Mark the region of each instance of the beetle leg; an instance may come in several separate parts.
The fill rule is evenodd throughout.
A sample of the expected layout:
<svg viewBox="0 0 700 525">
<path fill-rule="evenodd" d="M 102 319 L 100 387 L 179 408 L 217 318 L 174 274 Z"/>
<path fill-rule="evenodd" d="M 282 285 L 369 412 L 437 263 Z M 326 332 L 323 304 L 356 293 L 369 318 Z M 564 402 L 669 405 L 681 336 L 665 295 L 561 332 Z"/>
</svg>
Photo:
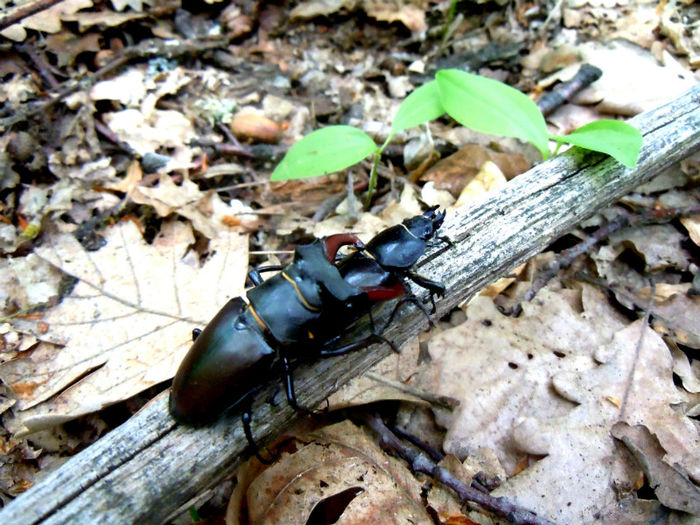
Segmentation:
<svg viewBox="0 0 700 525">
<path fill-rule="evenodd" d="M 407 295 L 399 301 L 393 311 L 389 319 L 380 333 L 383 333 L 393 320 L 400 307 L 407 302 L 411 302 L 423 312 L 428 319 L 430 326 L 433 328 L 434 324 L 430 315 L 423 305 L 414 294 L 408 293 L 406 288 L 402 282 L 397 282 L 396 285 L 383 287 L 367 287 L 362 289 L 367 293 L 369 299 L 374 302 L 390 300 L 405 294 Z M 376 332 L 370 310 L 370 321 L 372 328 L 372 332 Z"/>
<path fill-rule="evenodd" d="M 293 371 L 287 358 L 283 356 L 280 356 L 280 361 L 282 366 L 283 378 L 287 399 L 289 404 L 295 411 L 305 415 L 316 415 L 315 411 L 299 406 L 296 397 L 293 380 Z"/>
<path fill-rule="evenodd" d="M 405 304 L 409 302 L 413 304 L 425 315 L 428 320 L 430 327 L 434 327 L 435 325 L 432 317 L 425 307 L 421 302 L 415 295 L 411 293 L 402 299 L 397 303 L 390 316 L 382 331 L 382 333 L 386 330 L 388 326 L 392 323 L 395 316 L 401 307 Z M 432 300 L 432 294 L 431 297 Z M 434 303 L 433 306 L 434 309 Z"/>
<path fill-rule="evenodd" d="M 318 355 L 321 357 L 330 357 L 342 355 L 353 351 L 368 347 L 370 344 L 377 343 L 384 343 L 391 347 L 392 350 L 396 353 L 400 353 L 397 347 L 390 341 L 379 334 L 374 333 L 362 339 L 337 348 L 329 349 L 323 349 L 319 350 Z"/>
<path fill-rule="evenodd" d="M 434 297 L 433 295 L 444 296 L 445 292 L 445 287 L 442 283 L 429 279 L 426 277 L 411 271 L 408 271 L 404 274 L 415 283 L 420 286 L 428 290 L 430 294 L 430 299 L 432 307 L 432 313 L 436 313 L 436 307 Z"/>
<path fill-rule="evenodd" d="M 286 396 L 289 404 L 295 411 L 302 411 L 298 405 L 296 398 L 293 381 L 293 373 L 287 357 L 281 356 L 280 360 L 282 367 L 283 378 Z"/>
<path fill-rule="evenodd" d="M 198 328 L 193 328 L 192 333 L 192 340 L 193 342 L 196 341 L 197 337 L 202 333 L 202 329 Z"/>
<path fill-rule="evenodd" d="M 276 384 L 273 391 L 269 397 L 267 398 L 266 402 L 273 407 L 277 407 L 279 404 L 276 398 L 280 390 L 280 388 L 279 384 Z"/>
<path fill-rule="evenodd" d="M 418 285 L 428 290 L 431 294 L 435 294 L 439 296 L 444 296 L 445 292 L 445 286 L 441 283 L 430 279 L 417 273 L 408 271 L 406 272 L 406 276 Z"/>
<path fill-rule="evenodd" d="M 260 274 L 266 272 L 283 270 L 284 266 L 280 265 L 272 265 L 270 266 L 265 266 L 252 270 L 248 273 L 248 277 L 253 284 L 257 286 L 261 285 L 264 281 Z"/>
<path fill-rule="evenodd" d="M 331 235 L 325 238 L 324 242 L 326 253 L 326 257 L 329 262 L 333 264 L 335 262 L 335 258 L 338 251 L 342 246 L 351 245 L 359 249 L 364 249 L 364 245 L 360 239 L 354 234 L 345 233 L 343 234 L 337 234 Z"/>
<path fill-rule="evenodd" d="M 262 463 L 266 465 L 270 465 L 274 462 L 275 458 L 273 455 L 268 452 L 272 457 L 268 459 L 262 457 L 252 435 L 251 426 L 252 417 L 250 408 L 246 408 L 240 413 L 245 435 L 250 447 L 252 448 L 257 459 Z"/>
<path fill-rule="evenodd" d="M 293 382 L 293 372 L 286 357 L 281 357 L 281 362 L 283 367 L 285 388 L 288 401 L 290 405 L 295 411 L 308 415 L 317 415 L 318 412 L 301 407 L 297 403 Z M 327 398 L 326 401 L 326 406 L 320 413 L 327 413 L 329 410 L 329 403 Z"/>
<path fill-rule="evenodd" d="M 454 248 L 455 246 L 454 242 L 450 238 L 446 236 L 436 236 L 437 241 L 430 241 L 426 242 L 426 246 L 431 247 L 438 247 L 442 244 L 446 244 L 450 248 Z"/>
</svg>

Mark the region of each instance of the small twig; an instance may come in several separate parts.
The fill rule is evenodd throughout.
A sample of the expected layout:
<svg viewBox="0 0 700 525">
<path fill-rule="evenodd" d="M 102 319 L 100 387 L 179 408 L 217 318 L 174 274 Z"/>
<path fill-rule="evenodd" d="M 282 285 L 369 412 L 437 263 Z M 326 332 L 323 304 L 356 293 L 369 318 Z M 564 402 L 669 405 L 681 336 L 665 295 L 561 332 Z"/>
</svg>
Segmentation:
<svg viewBox="0 0 700 525">
<path fill-rule="evenodd" d="M 428 403 L 432 406 L 442 408 L 448 410 L 453 410 L 459 405 L 457 401 L 447 396 L 436 395 L 426 390 L 420 390 L 412 387 L 401 382 L 391 381 L 381 376 L 368 371 L 364 376 L 378 383 L 391 387 L 400 392 L 408 394 Z"/>
<path fill-rule="evenodd" d="M 258 186 L 263 185 L 268 183 L 268 181 L 253 181 L 249 182 L 246 182 L 225 186 L 215 188 L 217 192 L 222 192 L 240 189 L 250 187 Z"/>
<path fill-rule="evenodd" d="M 254 154 L 250 152 L 248 148 L 239 144 L 235 144 L 215 142 L 208 139 L 194 139 L 188 142 L 188 146 L 195 146 L 211 148 L 219 154 L 228 155 L 233 155 L 250 159 L 256 158 Z"/>
<path fill-rule="evenodd" d="M 473 502 L 498 515 L 507 518 L 510 523 L 528 525 L 555 525 L 551 521 L 540 517 L 528 510 L 518 507 L 502 497 L 493 497 L 467 485 L 443 467 L 439 466 L 424 453 L 416 450 L 404 444 L 383 422 L 377 415 L 365 414 L 363 418 L 364 422 L 380 435 L 382 446 L 396 453 L 409 463 L 412 470 L 429 475 L 455 491 L 458 495 L 462 503 Z"/>
<path fill-rule="evenodd" d="M 597 80 L 601 77 L 602 71 L 598 68 L 590 64 L 583 64 L 571 80 L 558 84 L 550 91 L 541 96 L 537 103 L 538 108 L 546 116 L 574 97 L 577 93 Z"/>
<path fill-rule="evenodd" d="M 60 84 L 51 71 L 50 66 L 46 61 L 44 57 L 39 55 L 33 47 L 25 43 L 20 45 L 15 45 L 15 48 L 22 54 L 26 55 L 31 61 L 38 71 L 50 89 L 56 89 Z"/>
<path fill-rule="evenodd" d="M 217 128 L 224 134 L 231 144 L 236 146 L 240 146 L 240 144 L 227 125 L 220 122 L 217 124 Z"/>
<path fill-rule="evenodd" d="M 445 457 L 444 454 L 431 446 L 426 442 L 394 425 L 389 429 L 400 438 L 408 441 L 428 454 L 435 463 L 442 461 Z"/>
<path fill-rule="evenodd" d="M 289 255 L 294 254 L 294 250 L 260 250 L 256 251 L 248 251 L 249 255 Z"/>
<path fill-rule="evenodd" d="M 38 0 L 26 6 L 18 8 L 8 15 L 4 16 L 0 21 L 0 31 L 32 15 L 49 8 L 59 3 L 64 0 Z"/>
<path fill-rule="evenodd" d="M 598 229 L 585 240 L 571 248 L 564 250 L 556 260 L 551 261 L 547 267 L 541 271 L 533 281 L 532 285 L 519 302 L 508 309 L 501 309 L 504 314 L 513 317 L 518 317 L 522 312 L 522 303 L 531 301 L 541 289 L 563 269 L 568 268 L 577 257 L 590 251 L 596 245 L 607 238 L 613 233 L 627 226 L 632 227 L 642 224 L 650 224 L 667 222 L 677 217 L 693 215 L 700 213 L 700 205 L 683 208 L 647 209 L 637 215 L 620 215 Z"/>
</svg>

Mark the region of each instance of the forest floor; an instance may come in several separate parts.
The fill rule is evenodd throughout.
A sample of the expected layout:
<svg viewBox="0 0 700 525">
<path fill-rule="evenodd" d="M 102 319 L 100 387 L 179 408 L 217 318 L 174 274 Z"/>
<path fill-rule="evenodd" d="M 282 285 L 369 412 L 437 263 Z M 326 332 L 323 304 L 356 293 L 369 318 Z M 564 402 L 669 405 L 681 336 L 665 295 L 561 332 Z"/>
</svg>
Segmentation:
<svg viewBox="0 0 700 525">
<path fill-rule="evenodd" d="M 291 145 L 311 131 L 333 123 L 363 128 L 379 145 L 385 141 L 400 101 L 443 69 L 460 69 L 506 82 L 536 100 L 589 63 L 601 71 L 600 78 L 546 116 L 551 133 L 564 134 L 599 118 L 626 119 L 677 98 L 700 80 L 700 6 L 691 1 L 572 0 L 548 1 L 311 0 L 296 2 L 62 1 L 2 2 L 0 76 L 0 380 L 0 495 L 4 505 L 131 416 L 168 385 L 191 342 L 191 329 L 205 324 L 230 297 L 243 296 L 249 268 L 289 263 L 294 245 L 337 232 L 356 232 L 363 240 L 434 205 L 449 211 L 477 201 L 542 160 L 537 148 L 514 139 L 481 134 L 462 127 L 446 117 L 397 133 L 380 161 L 378 186 L 367 209 L 363 208 L 372 159 L 333 175 L 271 183 L 268 177 Z M 262 523 L 283 516 L 290 523 L 406 523 L 500 523 L 504 521 L 382 451 L 367 428 L 331 415 L 338 408 L 379 406 L 385 418 L 444 457 L 441 463 L 454 477 L 557 523 L 697 523 L 700 518 L 700 229 L 698 154 L 663 172 L 437 322 L 437 326 L 330 397 L 331 416 L 289 431 L 278 461 L 268 468 L 252 458 L 196 511 L 211 522 Z M 552 262 L 621 217 L 645 218 L 602 238 L 547 282 L 518 315 L 506 315 Z M 9 25 L 8 16 L 27 4 L 44 8 Z"/>
</svg>

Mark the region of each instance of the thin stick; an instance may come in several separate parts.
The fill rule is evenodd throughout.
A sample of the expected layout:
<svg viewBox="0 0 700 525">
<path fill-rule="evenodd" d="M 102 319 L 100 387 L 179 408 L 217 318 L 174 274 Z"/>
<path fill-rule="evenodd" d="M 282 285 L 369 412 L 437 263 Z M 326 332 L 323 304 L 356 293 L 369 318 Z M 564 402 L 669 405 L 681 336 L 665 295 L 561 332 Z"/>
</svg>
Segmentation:
<svg viewBox="0 0 700 525">
<path fill-rule="evenodd" d="M 423 452 L 418 451 L 406 445 L 389 429 L 377 415 L 366 414 L 362 419 L 369 426 L 380 436 L 382 446 L 396 453 L 409 463 L 412 470 L 424 473 L 436 479 L 456 492 L 462 503 L 473 502 L 498 515 L 507 518 L 510 523 L 528 525 L 554 525 L 550 520 L 539 517 L 533 512 L 515 505 L 503 497 L 494 497 L 468 485 L 458 478 L 445 468 L 439 466 Z"/>
</svg>

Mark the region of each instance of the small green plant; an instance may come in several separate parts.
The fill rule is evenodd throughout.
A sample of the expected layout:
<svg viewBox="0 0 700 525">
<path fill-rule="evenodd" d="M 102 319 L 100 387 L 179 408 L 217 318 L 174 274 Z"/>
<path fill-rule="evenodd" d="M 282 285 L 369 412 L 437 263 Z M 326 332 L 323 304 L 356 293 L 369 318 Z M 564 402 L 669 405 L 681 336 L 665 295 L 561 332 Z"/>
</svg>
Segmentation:
<svg viewBox="0 0 700 525">
<path fill-rule="evenodd" d="M 549 140 L 557 142 L 556 152 L 565 143 L 608 154 L 629 168 L 636 166 L 642 142 L 642 135 L 635 127 L 617 120 L 600 120 L 586 125 L 567 135 L 560 136 L 548 134 L 544 117 L 534 102 L 518 90 L 495 80 L 453 69 L 437 71 L 434 80 L 414 90 L 399 106 L 386 141 L 379 147 L 363 130 L 349 126 L 330 126 L 314 131 L 294 144 L 274 171 L 270 180 L 275 181 L 328 174 L 348 167 L 373 154 L 374 160 L 368 190 L 368 203 L 376 184 L 376 169 L 381 154 L 396 133 L 440 117 L 446 113 L 462 125 L 480 132 L 522 139 L 531 143 L 541 152 L 544 161 L 549 158 Z"/>
</svg>

